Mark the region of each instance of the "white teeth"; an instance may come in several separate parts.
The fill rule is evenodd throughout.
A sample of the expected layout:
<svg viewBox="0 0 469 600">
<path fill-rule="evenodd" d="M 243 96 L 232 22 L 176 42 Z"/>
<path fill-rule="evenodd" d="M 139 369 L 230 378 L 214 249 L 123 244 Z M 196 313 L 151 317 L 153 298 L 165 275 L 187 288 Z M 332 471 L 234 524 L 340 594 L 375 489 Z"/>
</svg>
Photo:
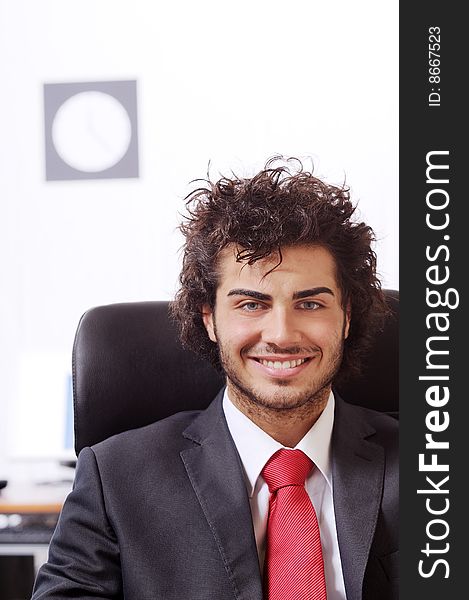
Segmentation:
<svg viewBox="0 0 469 600">
<path fill-rule="evenodd" d="M 286 369 L 293 368 L 300 365 L 306 361 L 306 359 L 300 359 L 288 361 L 269 361 L 260 359 L 261 364 L 267 367 L 277 369 Z"/>
</svg>

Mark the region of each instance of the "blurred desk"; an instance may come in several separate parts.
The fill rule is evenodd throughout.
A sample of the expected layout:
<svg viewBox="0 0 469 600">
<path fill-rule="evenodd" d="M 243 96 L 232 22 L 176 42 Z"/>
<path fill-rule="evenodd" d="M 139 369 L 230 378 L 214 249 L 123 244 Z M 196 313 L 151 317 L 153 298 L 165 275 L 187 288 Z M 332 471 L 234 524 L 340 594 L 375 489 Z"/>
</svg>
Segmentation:
<svg viewBox="0 0 469 600">
<path fill-rule="evenodd" d="M 33 556 L 34 576 L 38 569 L 47 559 L 48 544 L 54 530 L 64 501 L 71 489 L 72 485 L 71 481 L 50 481 L 34 484 L 21 482 L 9 483 L 7 487 L 0 491 L 0 562 L 3 556 Z"/>
</svg>

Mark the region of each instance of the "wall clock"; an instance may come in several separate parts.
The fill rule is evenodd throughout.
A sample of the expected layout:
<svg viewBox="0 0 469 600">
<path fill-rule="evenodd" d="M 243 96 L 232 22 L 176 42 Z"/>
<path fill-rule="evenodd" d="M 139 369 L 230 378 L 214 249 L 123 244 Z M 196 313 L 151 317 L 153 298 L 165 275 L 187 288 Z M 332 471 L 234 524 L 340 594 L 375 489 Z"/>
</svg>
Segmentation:
<svg viewBox="0 0 469 600">
<path fill-rule="evenodd" d="M 62 83 L 44 85 L 45 140 L 46 156 L 46 180 L 53 180 L 138 177 L 138 146 L 137 123 L 136 81 L 117 81 L 111 82 Z"/>
</svg>

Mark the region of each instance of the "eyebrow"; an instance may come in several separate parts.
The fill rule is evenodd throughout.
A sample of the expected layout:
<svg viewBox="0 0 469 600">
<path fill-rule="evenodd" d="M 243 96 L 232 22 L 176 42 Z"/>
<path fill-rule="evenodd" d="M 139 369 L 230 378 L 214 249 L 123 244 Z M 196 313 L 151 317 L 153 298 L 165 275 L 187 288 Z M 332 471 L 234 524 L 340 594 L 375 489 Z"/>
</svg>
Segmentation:
<svg viewBox="0 0 469 600">
<path fill-rule="evenodd" d="M 321 286 L 300 291 L 293 294 L 293 298 L 294 300 L 298 299 L 302 299 L 307 297 L 314 296 L 324 293 L 332 295 L 334 297 L 334 293 L 329 287 Z"/>
<path fill-rule="evenodd" d="M 272 295 L 264 294 L 258 291 L 240 288 L 235 288 L 228 292 L 227 296 L 246 296 L 262 301 L 272 301 Z M 324 293 L 331 294 L 334 298 L 334 293 L 329 287 L 321 286 L 295 292 L 292 297 L 293 300 L 303 299 L 309 297 L 318 295 Z"/>
</svg>

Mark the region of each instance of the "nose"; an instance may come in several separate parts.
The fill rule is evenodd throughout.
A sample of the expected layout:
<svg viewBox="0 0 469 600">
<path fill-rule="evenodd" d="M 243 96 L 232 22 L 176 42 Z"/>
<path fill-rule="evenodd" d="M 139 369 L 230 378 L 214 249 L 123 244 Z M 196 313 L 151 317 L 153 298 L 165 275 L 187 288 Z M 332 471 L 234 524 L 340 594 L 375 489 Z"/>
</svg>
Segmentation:
<svg viewBox="0 0 469 600">
<path fill-rule="evenodd" d="M 264 318 L 262 334 L 262 341 L 267 344 L 274 344 L 279 347 L 286 348 L 300 344 L 302 339 L 302 334 L 294 314 L 290 311 L 283 307 L 277 307 L 271 309 Z"/>
</svg>

